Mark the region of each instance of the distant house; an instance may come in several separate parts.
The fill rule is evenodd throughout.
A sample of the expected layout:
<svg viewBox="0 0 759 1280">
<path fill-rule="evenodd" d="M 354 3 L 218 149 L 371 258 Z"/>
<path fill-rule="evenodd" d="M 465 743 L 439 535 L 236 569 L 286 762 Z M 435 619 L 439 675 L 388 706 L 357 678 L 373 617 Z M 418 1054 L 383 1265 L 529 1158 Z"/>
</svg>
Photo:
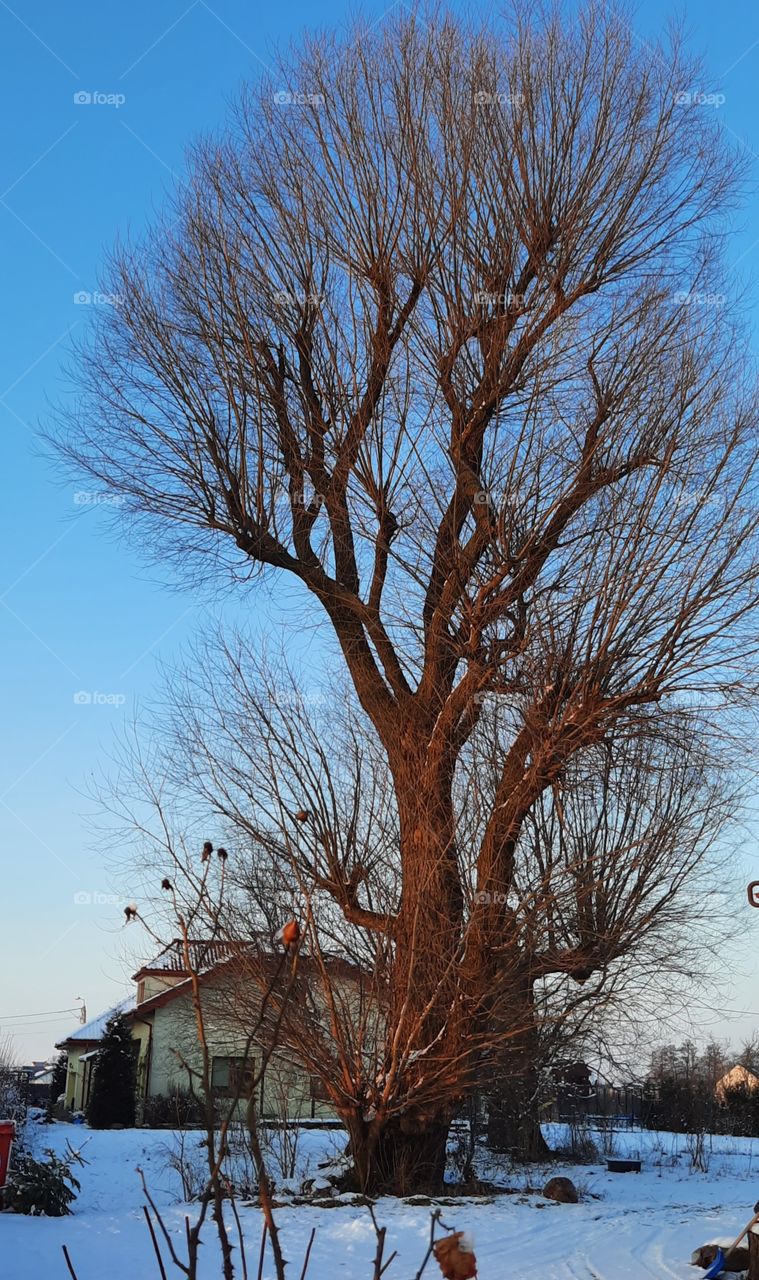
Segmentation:
<svg viewBox="0 0 759 1280">
<path fill-rule="evenodd" d="M 26 1089 L 28 1102 L 33 1105 L 41 1105 L 47 1102 L 53 1077 L 53 1064 L 49 1062 L 36 1061 L 24 1065 L 19 1069 L 25 1077 L 27 1082 Z"/>
<path fill-rule="evenodd" d="M 67 1037 L 56 1045 L 57 1049 L 66 1051 L 68 1057 L 66 1087 L 65 1092 L 65 1105 L 72 1111 L 84 1110 L 89 1100 L 92 1077 L 92 1062 L 102 1039 L 106 1023 L 110 1018 L 118 1013 L 125 1013 L 134 1008 L 137 999 L 132 995 L 124 999 L 92 1020 L 80 1026 Z"/>
<path fill-rule="evenodd" d="M 733 1090 L 742 1089 L 752 1094 L 759 1088 L 759 1078 L 744 1066 L 736 1065 L 716 1082 L 715 1088 L 715 1097 L 720 1104 L 724 1105 L 728 1094 Z"/>
<path fill-rule="evenodd" d="M 191 942 L 190 971 L 185 967 L 183 942 L 177 938 L 134 974 L 135 993 L 80 1028 L 55 1046 L 68 1052 L 66 1103 L 72 1110 L 84 1110 L 90 1097 L 94 1059 L 107 1021 L 117 1011 L 126 1014 L 132 1030 L 138 1067 L 138 1098 L 166 1097 L 176 1089 L 188 1089 L 188 1069 L 199 1071 L 201 1057 L 193 1001 L 193 974 L 199 975 L 211 1062 L 211 1086 L 221 1096 L 248 1096 L 247 1079 L 259 1074 L 261 1048 L 254 1045 L 246 1054 L 246 1031 L 236 1007 L 246 978 L 238 960 L 251 944 L 197 941 Z M 262 1117 L 329 1118 L 335 1114 L 323 1099 L 319 1081 L 307 1075 L 290 1057 L 278 1052 L 271 1055 L 258 1085 L 257 1110 Z"/>
</svg>

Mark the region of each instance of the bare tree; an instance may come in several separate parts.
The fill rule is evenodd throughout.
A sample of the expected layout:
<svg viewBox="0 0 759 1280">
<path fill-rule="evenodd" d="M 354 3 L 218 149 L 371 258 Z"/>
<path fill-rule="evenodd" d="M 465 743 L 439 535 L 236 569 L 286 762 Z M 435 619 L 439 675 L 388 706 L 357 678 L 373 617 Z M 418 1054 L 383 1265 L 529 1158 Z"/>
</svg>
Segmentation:
<svg viewBox="0 0 759 1280">
<path fill-rule="evenodd" d="M 418 1024 L 394 1018 L 401 996 L 391 937 L 364 924 L 361 910 L 395 917 L 403 887 L 398 811 L 386 764 L 353 701 L 333 685 L 329 695 L 298 693 L 296 674 L 283 667 L 272 670 L 258 651 L 239 642 L 204 645 L 174 678 L 151 732 L 151 762 L 141 767 L 138 742 L 128 752 L 110 803 L 130 827 L 137 802 L 150 797 L 156 811 L 204 814 L 236 851 L 229 870 L 238 892 L 223 913 L 226 937 L 273 939 L 282 920 L 299 916 L 305 928 L 300 962 L 308 977 L 279 1019 L 278 1039 L 346 1122 L 359 1184 L 395 1185 L 397 1168 L 380 1144 L 384 1126 L 413 1106 L 430 1114 L 481 1093 L 509 1098 L 496 1112 L 498 1142 L 531 1157 L 544 1153 L 538 1121 L 546 1068 L 572 1044 L 576 1054 L 607 1013 L 634 1019 L 664 994 L 669 997 L 702 967 L 712 935 L 701 920 L 703 894 L 708 894 L 714 931 L 723 923 L 713 903 L 713 887 L 724 857 L 711 847 L 735 805 L 733 793 L 683 727 L 678 742 L 640 735 L 575 754 L 561 780 L 536 803 L 515 844 L 510 931 L 497 940 L 500 982 L 496 990 L 459 983 L 459 996 L 480 1000 L 481 1018 L 470 1009 L 461 1040 L 434 1057 L 420 1052 Z M 508 725 L 489 707 L 458 764 L 454 792 L 458 868 L 465 900 L 459 954 L 461 959 L 491 895 L 477 889 L 477 853 L 494 801 Z M 246 982 L 235 992 L 229 1015 L 245 1035 L 264 976 L 246 972 Z M 413 973 L 426 974 L 427 938 L 414 939 Z M 536 962 L 540 956 L 566 957 L 566 968 Z M 340 884 L 349 896 L 344 908 L 335 901 Z M 128 776 L 139 779 L 134 797 L 124 785 Z M 163 799 L 151 792 L 160 777 Z"/>
<path fill-rule="evenodd" d="M 579 903 L 572 927 L 523 934 L 518 852 L 527 825 L 580 758 L 692 718 L 710 743 L 755 685 L 757 400 L 740 326 L 731 309 L 719 245 L 744 172 L 709 112 L 683 103 L 699 74 L 674 39 L 656 48 L 634 40 L 623 15 L 593 3 L 571 21 L 528 5 L 506 23 L 479 30 L 435 13 L 308 41 L 243 96 L 228 135 L 197 146 L 171 212 L 141 247 L 116 252 L 107 287 L 122 303 L 106 310 L 81 361 L 82 395 L 62 432 L 64 449 L 88 475 L 118 494 L 162 555 L 244 579 L 262 571 L 299 584 L 305 617 L 326 619 L 387 773 L 397 820 L 399 891 L 393 905 L 369 903 L 361 879 L 335 860 L 319 885 L 348 923 L 369 933 L 392 973 L 385 1075 L 404 1040 L 403 1100 L 367 1113 L 376 1168 L 393 1169 L 397 1186 L 438 1178 L 453 1101 L 507 1003 L 516 1012 L 536 980 L 587 980 L 618 950 L 613 901 L 606 903 L 607 929 Z M 479 731 L 488 697 L 502 699 L 509 728 L 473 861 L 480 908 L 468 915 L 454 800 L 457 765 Z M 431 1100 L 430 1079 L 449 1081 Z"/>
</svg>

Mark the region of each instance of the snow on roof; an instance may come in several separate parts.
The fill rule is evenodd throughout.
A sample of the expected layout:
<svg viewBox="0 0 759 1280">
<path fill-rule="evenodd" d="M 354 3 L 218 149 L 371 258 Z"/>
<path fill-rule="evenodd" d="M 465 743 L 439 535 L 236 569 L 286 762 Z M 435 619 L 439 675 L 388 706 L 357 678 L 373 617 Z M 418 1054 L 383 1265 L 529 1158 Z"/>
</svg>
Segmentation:
<svg viewBox="0 0 759 1280">
<path fill-rule="evenodd" d="M 102 1039 L 106 1024 L 110 1018 L 119 1013 L 127 1013 L 135 1007 L 136 1001 L 135 995 L 131 994 L 120 1001 L 111 1008 L 107 1010 L 85 1024 L 79 1026 L 70 1034 L 57 1043 L 56 1048 L 71 1041 L 97 1041 Z"/>
</svg>

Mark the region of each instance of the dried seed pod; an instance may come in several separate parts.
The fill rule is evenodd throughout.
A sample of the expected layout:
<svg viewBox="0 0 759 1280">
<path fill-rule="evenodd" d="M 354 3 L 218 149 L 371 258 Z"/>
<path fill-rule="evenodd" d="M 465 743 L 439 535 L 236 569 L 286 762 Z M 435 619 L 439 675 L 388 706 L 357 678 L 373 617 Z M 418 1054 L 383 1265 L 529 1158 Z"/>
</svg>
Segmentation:
<svg viewBox="0 0 759 1280">
<path fill-rule="evenodd" d="M 466 1232 L 457 1232 L 438 1241 L 433 1247 L 433 1252 L 445 1280 L 474 1280 L 477 1275 L 476 1261 L 471 1239 Z"/>
<path fill-rule="evenodd" d="M 296 944 L 300 938 L 300 929 L 297 921 L 293 919 L 287 922 L 278 932 L 275 936 L 275 941 L 280 941 L 287 948 Z"/>
</svg>

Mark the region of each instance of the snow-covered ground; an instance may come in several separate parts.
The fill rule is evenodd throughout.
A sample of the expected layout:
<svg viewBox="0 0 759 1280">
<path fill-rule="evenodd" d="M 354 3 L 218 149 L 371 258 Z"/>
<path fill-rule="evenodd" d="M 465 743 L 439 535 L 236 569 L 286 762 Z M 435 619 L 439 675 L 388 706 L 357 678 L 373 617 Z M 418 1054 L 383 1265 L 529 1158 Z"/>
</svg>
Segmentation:
<svg viewBox="0 0 759 1280">
<path fill-rule="evenodd" d="M 688 1264 L 692 1249 L 710 1240 L 731 1241 L 751 1215 L 759 1193 L 759 1139 L 707 1138 L 708 1172 L 693 1171 L 686 1136 L 631 1132 L 614 1134 L 614 1154 L 641 1154 L 645 1170 L 639 1175 L 609 1175 L 603 1163 L 578 1166 L 564 1160 L 541 1169 L 501 1170 L 499 1179 L 515 1192 L 485 1202 L 466 1199 L 442 1209 L 444 1223 L 473 1234 L 481 1280 L 624 1280 L 647 1277 L 697 1280 L 703 1273 Z M 64 1151 L 68 1138 L 89 1163 L 78 1172 L 82 1186 L 73 1216 L 57 1220 L 0 1214 L 0 1277 L 4 1280 L 67 1280 L 61 1245 L 68 1246 L 79 1280 L 157 1280 L 158 1273 L 142 1211 L 143 1200 L 136 1165 L 142 1166 L 152 1193 L 180 1247 L 186 1213 L 193 1215 L 195 1206 L 182 1204 L 178 1175 L 166 1164 L 173 1134 L 146 1130 L 91 1132 L 78 1126 L 60 1124 L 37 1128 L 33 1145 Z M 342 1204 L 334 1208 L 284 1207 L 277 1215 L 291 1280 L 297 1280 L 312 1226 L 317 1229 L 308 1280 L 370 1280 L 375 1235 L 366 1208 Z M 386 1280 L 413 1280 L 427 1245 L 431 1209 L 383 1199 L 377 1207 L 378 1221 L 388 1227 L 388 1250 L 398 1250 Z M 550 1172 L 572 1176 L 584 1195 L 577 1206 L 553 1204 L 525 1188 L 540 1187 Z M 298 1155 L 299 1170 L 315 1170 L 316 1162 L 334 1150 L 340 1135 L 310 1131 L 302 1134 Z M 240 1208 L 251 1274 L 256 1274 L 261 1228 L 260 1212 L 254 1207 Z M 213 1225 L 207 1224 L 201 1272 L 202 1280 L 218 1280 L 220 1270 Z M 566 1136 L 554 1126 L 547 1134 L 552 1144 Z M 424 1276 L 440 1274 L 432 1263 Z M 274 1280 L 270 1262 L 263 1275 Z"/>
</svg>

